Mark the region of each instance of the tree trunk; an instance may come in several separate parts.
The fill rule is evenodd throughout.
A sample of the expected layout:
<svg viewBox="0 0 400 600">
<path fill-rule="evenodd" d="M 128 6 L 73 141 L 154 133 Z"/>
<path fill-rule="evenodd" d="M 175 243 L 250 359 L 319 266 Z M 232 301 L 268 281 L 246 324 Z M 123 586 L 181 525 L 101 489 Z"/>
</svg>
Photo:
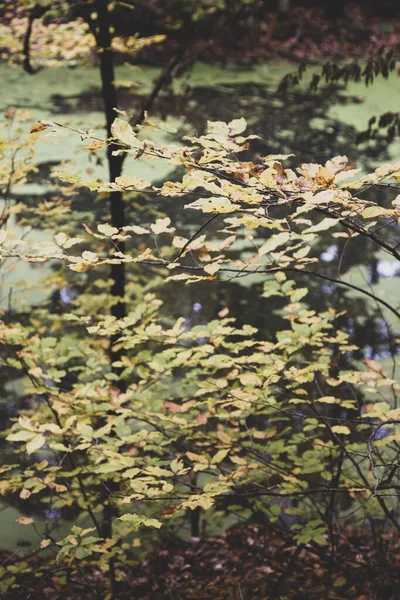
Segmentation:
<svg viewBox="0 0 400 600">
<path fill-rule="evenodd" d="M 109 0 L 97 0 L 97 23 L 96 38 L 99 54 L 103 101 L 106 119 L 107 137 L 111 138 L 111 126 L 115 118 L 114 108 L 117 107 L 117 95 L 114 83 L 115 77 L 113 55 L 111 48 L 112 39 L 110 30 L 109 11 Z M 111 294 L 114 300 L 112 315 L 119 319 L 126 316 L 125 293 L 125 286 L 126 276 L 124 263 L 111 265 L 111 275 L 112 283 Z M 119 229 L 125 225 L 125 220 L 123 196 L 122 192 L 111 192 L 109 198 L 110 203 L 111 225 Z M 109 178 L 111 182 L 121 175 L 124 156 L 113 156 L 113 152 L 119 147 L 111 143 L 107 148 L 107 156 L 109 171 Z M 122 351 L 113 351 L 114 338 L 111 342 L 110 354 L 112 362 L 120 359 Z M 123 242 L 119 242 L 119 251 L 124 252 L 125 248 Z M 119 375 L 120 369 L 113 370 Z M 121 381 L 119 386 L 122 390 L 123 385 Z"/>
<path fill-rule="evenodd" d="M 109 9 L 109 0 L 97 0 L 96 6 L 97 12 L 97 23 L 90 23 L 96 39 L 99 55 L 103 102 L 106 121 L 107 137 L 111 139 L 111 127 L 115 117 L 114 109 L 117 105 L 117 94 L 114 82 L 115 78 L 113 54 L 111 47 L 112 38 L 110 30 Z M 111 314 L 118 319 L 124 318 L 126 314 L 125 295 L 125 264 L 111 264 L 111 278 L 112 282 L 111 293 L 113 301 Z M 102 534 L 105 539 L 113 537 L 113 521 L 118 516 L 115 508 L 112 504 L 112 500 L 108 496 L 115 488 L 112 482 L 108 482 L 109 491 L 104 499 L 104 504 L 102 528 Z M 109 196 L 110 209 L 112 226 L 119 229 L 124 226 L 125 220 L 123 196 L 122 192 L 112 192 Z M 110 182 L 115 181 L 116 177 L 121 176 L 124 157 L 112 155 L 118 146 L 110 143 L 107 147 L 107 157 Z M 114 599 L 118 598 L 118 585 L 116 580 L 114 560 L 110 560 L 109 568 L 111 592 Z M 122 357 L 122 350 L 114 351 L 114 345 L 117 338 L 112 337 L 110 341 L 110 357 L 111 365 Z M 119 378 L 117 384 L 121 392 L 125 391 L 125 383 Z M 119 242 L 119 251 L 124 252 L 125 248 L 124 243 Z M 113 372 L 120 376 L 121 369 L 112 367 Z"/>
</svg>

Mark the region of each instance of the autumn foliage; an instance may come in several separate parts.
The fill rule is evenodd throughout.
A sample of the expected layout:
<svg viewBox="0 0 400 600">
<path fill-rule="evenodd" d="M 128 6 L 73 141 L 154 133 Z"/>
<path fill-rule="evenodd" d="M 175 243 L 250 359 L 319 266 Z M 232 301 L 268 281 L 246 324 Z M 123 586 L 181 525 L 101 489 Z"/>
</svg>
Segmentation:
<svg viewBox="0 0 400 600">
<path fill-rule="evenodd" d="M 17 315 L 10 305 L 0 325 L 0 347 L 4 377 L 24 380 L 23 407 L 10 420 L 3 442 L 4 457 L 0 493 L 5 501 L 21 509 L 15 527 L 36 529 L 38 545 L 25 555 L 5 554 L 0 573 L 0 591 L 9 598 L 119 598 L 138 597 L 237 598 L 298 597 L 299 586 L 307 598 L 336 598 L 395 597 L 398 580 L 398 532 L 399 388 L 395 368 L 398 339 L 388 336 L 394 368 L 389 371 L 374 359 L 359 360 L 350 328 L 342 325 L 347 312 L 330 301 L 324 311 L 312 308 L 311 290 L 316 280 L 328 297 L 343 289 L 369 301 L 397 327 L 400 309 L 369 288 L 323 269 L 320 245 L 347 248 L 366 240 L 399 261 L 400 163 L 390 162 L 367 174 L 342 155 L 320 163 L 298 164 L 292 154 L 254 154 L 253 147 L 259 139 L 241 115 L 229 122 L 208 121 L 206 131 L 183 136 L 146 112 L 139 117 L 117 109 L 107 136 L 56 121 L 31 121 L 29 113 L 9 108 L 0 127 L 0 185 L 4 198 L 0 236 L 1 265 L 53 265 L 46 281 L 56 292 L 56 303 L 40 303 Z M 275 326 L 271 334 L 232 318 L 227 304 L 210 321 L 193 324 L 171 315 L 160 297 L 167 284 L 181 292 L 187 286 L 205 286 L 210 290 L 226 281 L 256 275 L 262 277 L 262 297 L 268 300 Z M 65 132 L 73 133 L 91 159 L 118 163 L 118 175 L 107 180 L 71 174 L 67 167 L 56 166 L 49 176 L 56 192 L 36 205 L 12 202 L 12 189 L 24 185 L 36 168 L 35 150 L 39 144 L 62 142 Z M 174 176 L 158 184 L 121 168 L 125 164 L 163 163 L 174 169 Z M 111 52 L 97 30 L 92 40 L 85 25 L 82 30 L 83 53 L 99 52 L 105 93 L 104 53 Z M 32 222 L 49 236 L 28 240 L 12 231 L 14 222 Z M 378 187 L 389 190 L 388 202 L 377 202 L 373 193 Z M 115 198 L 123 207 L 123 226 L 115 224 Z M 91 199 L 90 217 L 76 205 L 79 198 Z M 157 80 L 154 89 L 171 81 L 174 66 Z M 167 214 L 189 215 L 187 228 Z M 137 52 L 147 43 L 133 39 L 130 48 Z M 139 198 L 147 212 L 129 210 Z M 115 292 L 118 277 L 123 276 L 122 296 Z M 203 577 L 209 577 L 208 591 L 202 592 Z"/>
</svg>

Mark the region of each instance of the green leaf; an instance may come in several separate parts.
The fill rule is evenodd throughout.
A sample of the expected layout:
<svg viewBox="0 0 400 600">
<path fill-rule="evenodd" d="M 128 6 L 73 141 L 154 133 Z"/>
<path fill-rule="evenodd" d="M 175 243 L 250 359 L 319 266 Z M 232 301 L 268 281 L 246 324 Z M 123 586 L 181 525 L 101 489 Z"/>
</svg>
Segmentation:
<svg viewBox="0 0 400 600">
<path fill-rule="evenodd" d="M 184 465 L 183 461 L 176 459 L 175 459 L 171 461 L 170 466 L 171 471 L 175 474 L 180 474 L 188 471 L 187 470 L 184 466 Z"/>
<path fill-rule="evenodd" d="M 211 464 L 218 464 L 223 461 L 226 456 L 228 455 L 229 451 L 229 449 L 223 449 L 221 450 L 220 450 L 213 456 L 211 460 Z"/>
<path fill-rule="evenodd" d="M 109 461 L 98 466 L 93 469 L 95 473 L 111 473 L 118 472 L 126 468 L 126 466 L 120 462 L 114 461 Z"/>
<path fill-rule="evenodd" d="M 7 436 L 7 441 L 14 441 L 12 442 L 21 441 L 26 441 L 33 438 L 36 434 L 34 432 L 23 430 L 22 430 L 15 433 L 12 433 Z"/>
<path fill-rule="evenodd" d="M 138 528 L 142 525 L 149 527 L 153 527 L 158 529 L 161 528 L 162 524 L 160 521 L 154 518 L 148 518 L 135 514 L 128 513 L 119 517 L 119 521 L 120 520 L 134 525 L 128 529 L 131 531 Z"/>
<path fill-rule="evenodd" d="M 76 426 L 78 432 L 84 437 L 91 439 L 93 438 L 93 428 L 89 425 L 83 422 L 78 421 L 77 425 Z"/>
<path fill-rule="evenodd" d="M 383 217 L 387 216 L 388 212 L 388 211 L 383 208 L 379 206 L 375 205 L 376 206 L 371 206 L 363 210 L 361 214 L 366 219 L 378 217 Z"/>
<path fill-rule="evenodd" d="M 296 289 L 293 293 L 290 294 L 290 299 L 292 303 L 294 303 L 298 302 L 304 297 L 307 295 L 309 290 L 306 288 L 298 288 L 300 289 Z"/>
<path fill-rule="evenodd" d="M 161 528 L 162 524 L 163 523 L 154 518 L 148 518 L 150 519 L 146 519 L 143 521 L 143 525 L 147 527 L 153 527 L 158 529 Z"/>
<path fill-rule="evenodd" d="M 86 557 L 92 555 L 92 550 L 89 548 L 78 547 L 75 552 L 75 554 L 76 558 L 81 559 Z"/>
</svg>

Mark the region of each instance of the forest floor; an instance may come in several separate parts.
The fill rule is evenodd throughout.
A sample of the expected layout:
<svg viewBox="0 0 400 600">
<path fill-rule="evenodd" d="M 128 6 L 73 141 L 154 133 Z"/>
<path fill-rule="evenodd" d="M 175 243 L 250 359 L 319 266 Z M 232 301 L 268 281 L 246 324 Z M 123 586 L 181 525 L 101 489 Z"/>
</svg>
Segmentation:
<svg viewBox="0 0 400 600">
<path fill-rule="evenodd" d="M 309 543 L 298 546 L 287 534 L 275 527 L 248 524 L 231 530 L 223 535 L 206 539 L 192 538 L 186 541 L 179 538 L 170 538 L 158 543 L 142 561 L 133 566 L 118 566 L 116 570 L 118 585 L 117 600 L 265 600 L 271 598 L 286 600 L 397 600 L 400 580 L 399 545 L 392 534 L 379 533 L 379 551 L 367 531 L 344 530 L 334 538 L 334 545 L 328 540 L 325 546 Z M 22 560 L 31 567 L 28 572 L 21 569 L 17 576 L 18 587 L 9 589 L 6 596 L 9 600 L 69 600 L 107 599 L 111 597 L 107 589 L 108 575 L 83 559 L 80 563 L 80 571 L 69 576 L 67 567 L 46 567 L 46 560 L 25 556 Z M 9 577 L 23 564 L 3 552 L 2 563 L 12 567 Z"/>
<path fill-rule="evenodd" d="M 322 8 L 315 7 L 309 8 L 295 7 L 286 14 L 268 13 L 261 20 L 254 22 L 244 22 L 241 27 L 233 27 L 230 34 L 229 29 L 210 43 L 199 42 L 199 57 L 203 60 L 218 61 L 235 64 L 245 61 L 261 61 L 273 58 L 283 58 L 296 61 L 311 61 L 326 58 L 338 60 L 345 58 L 367 59 L 369 55 L 376 53 L 379 49 L 394 50 L 400 46 L 400 16 L 396 18 L 384 18 L 366 13 L 359 2 L 348 5 L 345 18 L 333 19 L 328 17 Z M 164 53 L 168 48 L 168 42 L 165 49 L 163 43 L 154 47 L 155 51 Z"/>
</svg>

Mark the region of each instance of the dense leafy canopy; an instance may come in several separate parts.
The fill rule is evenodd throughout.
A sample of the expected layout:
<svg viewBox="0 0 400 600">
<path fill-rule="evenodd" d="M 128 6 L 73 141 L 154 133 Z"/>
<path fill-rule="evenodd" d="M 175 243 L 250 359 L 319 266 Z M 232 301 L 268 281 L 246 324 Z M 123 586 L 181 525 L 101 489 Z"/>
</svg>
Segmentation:
<svg viewBox="0 0 400 600">
<path fill-rule="evenodd" d="M 395 488 L 387 470 L 398 435 L 398 409 L 385 400 L 373 403 L 367 399 L 397 392 L 397 384 L 372 360 L 361 369 L 339 369 L 344 357 L 355 349 L 346 333 L 338 329 L 335 309 L 319 314 L 306 308 L 307 287 L 299 287 L 289 275 L 304 272 L 309 278 L 319 273 L 313 246 L 321 231 L 335 236 L 366 235 L 385 246 L 376 233 L 377 223 L 400 218 L 397 198 L 390 210 L 358 197 L 358 190 L 399 177 L 399 165 L 387 165 L 364 177 L 348 164 L 346 157 L 336 157 L 324 165 L 302 165 L 296 170 L 283 168 L 284 156 L 265 156 L 256 164 L 236 158 L 250 144 L 244 119 L 210 124 L 204 136 L 188 138 L 183 145 L 160 146 L 136 133 L 125 119 L 117 117 L 112 127 L 114 152 L 133 153 L 138 160 L 166 160 L 186 169 L 180 181 L 166 182 L 160 187 L 127 174 L 110 183 L 82 180 L 65 174 L 58 177 L 70 184 L 106 194 L 114 190 L 136 190 L 163 196 L 166 202 L 195 194 L 197 199 L 185 207 L 219 223 L 210 233 L 204 223 L 189 239 L 177 235 L 169 217 L 118 229 L 105 222 L 94 230 L 85 224 L 69 233 L 55 232 L 54 243 L 28 242 L 2 232 L 2 257 L 32 262 L 51 260 L 63 261 L 80 278 L 99 269 L 100 280 L 90 276 L 90 287 L 102 289 L 101 273 L 106 265 L 118 262 L 166 268 L 169 281 L 214 281 L 217 276 L 243 276 L 252 272 L 265 273 L 264 297 L 280 296 L 286 325 L 271 342 L 258 339 L 254 327 L 237 327 L 225 309 L 216 320 L 188 329 L 183 318 L 172 324 L 162 315 L 156 295 L 145 293 L 121 320 L 108 316 L 106 296 L 83 294 L 59 315 L 38 309 L 25 325 L 4 323 L 1 337 L 8 367 L 24 372 L 34 403 L 14 424 L 7 438 L 22 459 L 4 469 L 2 494 L 18 494 L 23 501 L 36 495 L 44 505 L 90 515 L 93 528 L 76 528 L 64 538 L 44 537 L 42 547 L 54 547 L 57 560 L 80 561 L 92 557 L 105 570 L 111 558 L 124 559 L 124 542 L 143 527 L 158 528 L 182 518 L 188 510 L 235 506 L 246 498 L 245 514 L 253 507 L 266 513 L 271 522 L 295 516 L 294 537 L 299 543 L 329 544 L 329 527 L 325 518 L 334 494 L 346 494 L 350 510 L 372 511 L 367 499 L 375 497 L 374 514 L 391 517 L 384 497 Z M 100 513 L 107 502 L 115 515 L 112 539 L 103 537 Z M 33 124 L 29 140 L 58 133 L 51 122 Z M 106 339 L 124 350 L 118 364 L 110 365 Z M 102 143 L 84 139 L 89 152 L 100 152 Z M 250 256 L 239 251 L 249 243 L 255 248 Z M 118 377 L 126 381 L 125 392 L 118 387 Z M 118 243 L 130 241 L 121 253 Z M 384 468 L 375 466 L 375 453 Z M 119 377 L 110 367 L 120 367 Z M 4 586 L 15 580 L 10 574 Z M 22 518 L 23 525 L 35 522 Z M 14 177 L 24 177 L 17 169 Z"/>
</svg>

